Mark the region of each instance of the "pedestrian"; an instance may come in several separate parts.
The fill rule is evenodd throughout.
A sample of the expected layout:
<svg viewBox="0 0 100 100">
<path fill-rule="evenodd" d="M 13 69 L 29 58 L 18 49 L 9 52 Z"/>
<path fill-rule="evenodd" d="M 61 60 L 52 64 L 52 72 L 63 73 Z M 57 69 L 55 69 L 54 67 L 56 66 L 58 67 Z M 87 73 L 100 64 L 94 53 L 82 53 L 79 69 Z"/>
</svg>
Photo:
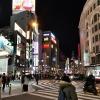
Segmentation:
<svg viewBox="0 0 100 100">
<path fill-rule="evenodd" d="M 9 86 L 10 80 L 10 76 L 8 75 L 7 74 L 6 81 L 6 86 L 10 87 Z"/>
<path fill-rule="evenodd" d="M 68 77 L 65 73 L 62 77 L 60 84 L 59 93 L 58 100 L 78 100 L 77 94 L 76 93 L 76 89 L 72 84 L 70 79 L 69 76 Z"/>
<path fill-rule="evenodd" d="M 5 89 L 6 79 L 5 73 L 3 73 L 2 80 L 3 87 L 2 88 L 3 93 Z"/>
<path fill-rule="evenodd" d="M 27 75 L 25 75 L 24 79 L 23 88 L 23 92 L 27 92 L 28 90 L 29 79 Z"/>
<path fill-rule="evenodd" d="M 35 76 L 36 83 L 38 86 L 39 77 L 38 73 L 37 75 L 36 73 Z"/>
<path fill-rule="evenodd" d="M 90 73 L 90 74 L 86 79 L 86 81 L 84 85 L 84 92 L 88 91 L 86 92 L 92 92 L 96 95 L 97 95 L 96 84 L 95 75 L 94 77 L 92 73 Z"/>
</svg>

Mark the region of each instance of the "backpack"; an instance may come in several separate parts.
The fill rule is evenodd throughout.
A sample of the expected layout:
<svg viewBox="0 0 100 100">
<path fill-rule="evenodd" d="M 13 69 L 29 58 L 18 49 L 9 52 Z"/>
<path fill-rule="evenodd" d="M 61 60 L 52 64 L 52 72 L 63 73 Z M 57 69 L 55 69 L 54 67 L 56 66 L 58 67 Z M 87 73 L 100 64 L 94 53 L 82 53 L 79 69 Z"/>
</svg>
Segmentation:
<svg viewBox="0 0 100 100">
<path fill-rule="evenodd" d="M 65 100 L 65 96 L 63 91 L 62 89 L 59 93 L 58 100 Z"/>
</svg>

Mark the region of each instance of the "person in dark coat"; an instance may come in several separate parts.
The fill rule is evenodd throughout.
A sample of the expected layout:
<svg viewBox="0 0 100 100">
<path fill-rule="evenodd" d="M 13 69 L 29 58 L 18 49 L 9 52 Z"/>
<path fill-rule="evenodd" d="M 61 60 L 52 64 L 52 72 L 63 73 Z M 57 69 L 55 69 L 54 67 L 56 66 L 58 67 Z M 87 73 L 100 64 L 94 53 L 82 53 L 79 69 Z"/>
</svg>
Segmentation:
<svg viewBox="0 0 100 100">
<path fill-rule="evenodd" d="M 6 81 L 6 86 L 10 87 L 9 86 L 10 80 L 10 76 L 8 75 L 7 74 Z"/>
<path fill-rule="evenodd" d="M 3 73 L 2 80 L 3 87 L 2 88 L 3 93 L 5 89 L 6 79 L 5 73 Z"/>
<path fill-rule="evenodd" d="M 86 81 L 84 85 L 84 92 L 86 91 L 89 92 L 93 92 L 96 96 L 97 94 L 96 86 L 96 82 L 95 78 L 92 73 L 86 78 Z"/>
<path fill-rule="evenodd" d="M 58 100 L 62 100 L 62 97 L 60 96 L 65 96 L 63 97 L 64 99 L 65 100 L 78 100 L 78 98 L 76 93 L 76 89 L 71 83 L 71 79 L 70 81 L 69 75 L 68 77 L 65 73 L 62 78 L 62 81 L 60 83 L 59 93 Z M 63 95 L 60 94 L 64 93 L 63 94 Z"/>
<path fill-rule="evenodd" d="M 38 86 L 39 77 L 38 73 L 37 75 L 36 73 L 35 76 L 36 83 Z"/>
</svg>

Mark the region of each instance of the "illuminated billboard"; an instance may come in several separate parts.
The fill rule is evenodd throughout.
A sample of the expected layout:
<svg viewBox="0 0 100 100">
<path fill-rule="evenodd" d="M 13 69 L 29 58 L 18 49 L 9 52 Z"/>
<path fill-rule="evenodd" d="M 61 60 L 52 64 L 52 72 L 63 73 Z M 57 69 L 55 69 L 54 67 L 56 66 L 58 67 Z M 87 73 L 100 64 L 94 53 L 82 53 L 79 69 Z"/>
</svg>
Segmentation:
<svg viewBox="0 0 100 100">
<path fill-rule="evenodd" d="M 21 43 L 21 39 L 20 35 L 17 34 L 17 46 L 16 55 L 20 56 L 21 48 L 22 48 Z"/>
<path fill-rule="evenodd" d="M 84 66 L 89 66 L 90 64 L 89 56 L 90 56 L 88 52 L 84 52 Z"/>
<path fill-rule="evenodd" d="M 17 13 L 28 10 L 29 11 L 35 12 L 35 0 L 13 0 L 12 7 L 12 9 L 13 13 Z"/>
<path fill-rule="evenodd" d="M 13 47 L 9 41 L 3 36 L 0 36 L 0 56 L 2 54 L 1 51 L 6 51 L 2 53 L 4 53 L 4 55 L 7 54 L 12 54 L 13 52 Z"/>
</svg>

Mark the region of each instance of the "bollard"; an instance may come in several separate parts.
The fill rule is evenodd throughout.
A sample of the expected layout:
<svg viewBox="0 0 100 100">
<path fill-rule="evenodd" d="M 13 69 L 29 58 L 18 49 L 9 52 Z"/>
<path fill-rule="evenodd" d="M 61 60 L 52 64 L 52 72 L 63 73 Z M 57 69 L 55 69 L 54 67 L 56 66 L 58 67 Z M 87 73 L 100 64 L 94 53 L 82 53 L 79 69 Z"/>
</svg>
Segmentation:
<svg viewBox="0 0 100 100">
<path fill-rule="evenodd" d="M 11 83 L 9 86 L 9 95 L 11 95 Z"/>
<path fill-rule="evenodd" d="M 1 85 L 0 87 L 0 100 L 1 100 Z"/>
</svg>

